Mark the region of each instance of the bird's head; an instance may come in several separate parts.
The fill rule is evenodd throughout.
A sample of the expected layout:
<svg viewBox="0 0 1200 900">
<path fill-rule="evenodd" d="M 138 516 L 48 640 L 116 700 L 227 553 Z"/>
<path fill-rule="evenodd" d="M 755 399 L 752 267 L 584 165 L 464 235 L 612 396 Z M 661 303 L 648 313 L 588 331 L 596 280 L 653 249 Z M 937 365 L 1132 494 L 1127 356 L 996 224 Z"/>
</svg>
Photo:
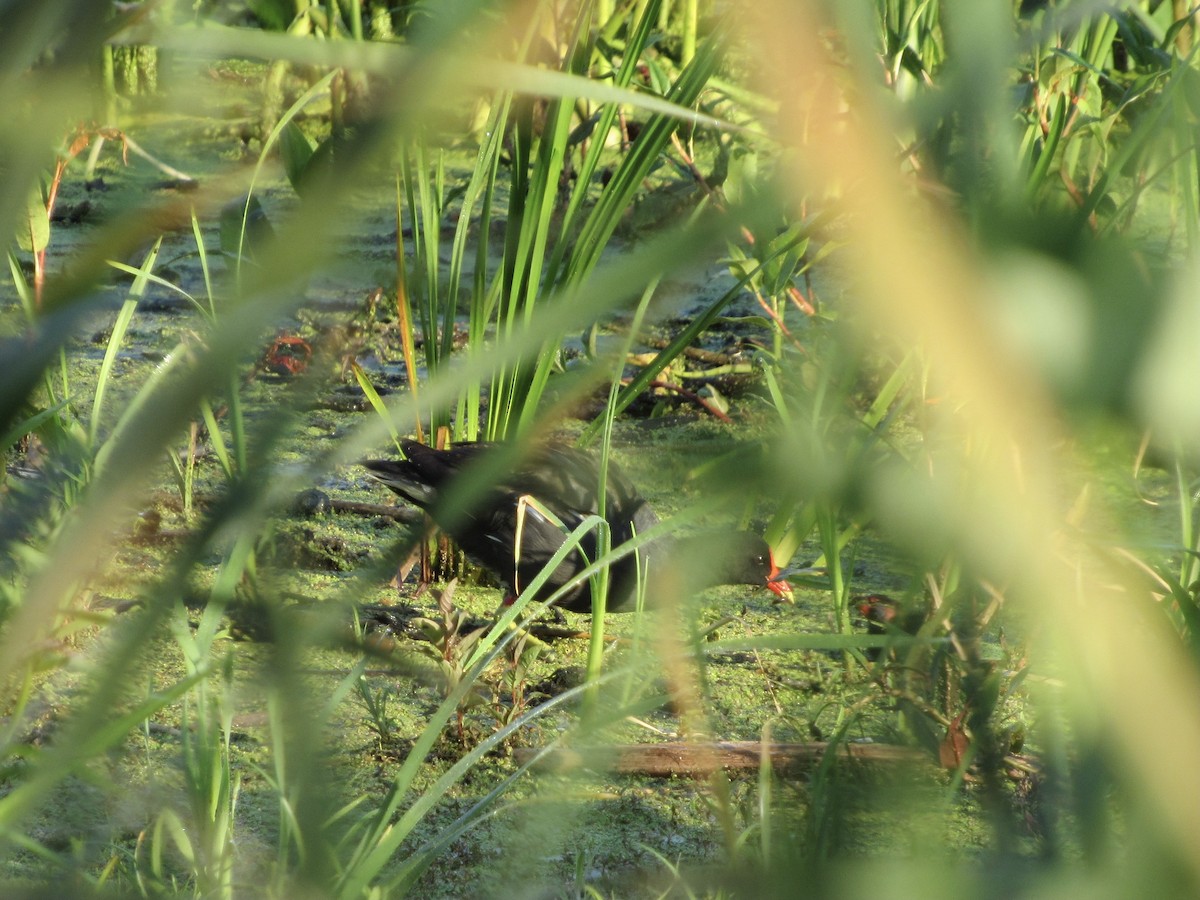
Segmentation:
<svg viewBox="0 0 1200 900">
<path fill-rule="evenodd" d="M 770 547 L 762 537 L 749 531 L 691 536 L 682 540 L 681 544 L 688 547 L 694 564 L 706 569 L 704 580 L 710 584 L 744 584 L 765 587 L 774 593 L 781 601 L 792 602 L 792 588 L 785 578 L 787 573 L 777 565 Z"/>
</svg>

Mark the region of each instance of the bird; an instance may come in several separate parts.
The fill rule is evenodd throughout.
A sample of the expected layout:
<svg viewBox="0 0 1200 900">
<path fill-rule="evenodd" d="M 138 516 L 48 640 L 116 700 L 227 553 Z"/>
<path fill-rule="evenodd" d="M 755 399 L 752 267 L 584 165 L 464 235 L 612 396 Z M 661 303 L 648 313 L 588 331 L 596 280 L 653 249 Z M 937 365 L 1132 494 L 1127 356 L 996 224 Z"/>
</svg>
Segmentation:
<svg viewBox="0 0 1200 900">
<path fill-rule="evenodd" d="M 514 443 L 462 442 L 449 449 L 438 450 L 412 440 L 402 440 L 403 460 L 378 459 L 361 462 L 371 476 L 412 504 L 418 506 L 478 564 L 495 574 L 511 593 L 510 599 L 531 583 L 586 517 L 599 514 L 600 465 L 596 457 L 585 451 L 554 444 L 542 445 L 523 459 Z M 727 583 L 766 586 L 782 600 L 791 601 L 791 588 L 765 540 L 752 532 L 739 531 L 681 537 L 661 536 L 614 561 L 610 567 L 606 610 L 625 612 L 637 606 L 640 559 L 650 587 L 676 559 L 692 570 L 697 588 Z M 603 510 L 613 549 L 660 523 L 656 513 L 615 463 L 608 462 Z M 582 572 L 597 555 L 598 538 L 592 528 L 555 568 L 533 597 L 544 601 Z M 584 579 L 561 595 L 555 606 L 572 612 L 589 613 L 593 610 L 590 579 Z"/>
<path fill-rule="evenodd" d="M 866 621 L 869 635 L 916 635 L 930 616 L 928 604 L 898 601 L 889 595 L 880 593 L 852 596 L 851 601 L 859 613 Z M 873 661 L 884 656 L 884 648 L 877 647 L 866 649 L 866 656 Z M 888 653 L 894 658 L 894 651 Z"/>
</svg>

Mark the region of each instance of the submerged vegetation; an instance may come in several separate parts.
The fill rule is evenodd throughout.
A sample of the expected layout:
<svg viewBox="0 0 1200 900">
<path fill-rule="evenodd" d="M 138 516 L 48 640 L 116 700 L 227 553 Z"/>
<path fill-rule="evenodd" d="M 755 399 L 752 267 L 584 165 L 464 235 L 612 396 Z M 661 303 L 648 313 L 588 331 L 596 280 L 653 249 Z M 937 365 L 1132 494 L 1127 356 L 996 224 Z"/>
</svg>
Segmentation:
<svg viewBox="0 0 1200 900">
<path fill-rule="evenodd" d="M 0 894 L 92 896 L 1013 896 L 1046 893 L 1193 897 L 1200 891 L 1200 776 L 1189 755 L 1200 743 L 1198 469 L 1200 463 L 1198 25 L 1186 3 L 765 1 L 746 7 L 682 0 L 408 3 L 41 0 L 0 11 L 0 215 L 9 264 L 0 302 Z M 431 444 L 501 439 L 526 458 L 546 439 L 582 446 L 629 475 L 672 532 L 753 528 L 793 567 L 794 607 L 741 586 L 692 593 L 658 582 L 639 612 L 555 621 L 531 582 L 511 604 L 414 510 L 388 506 L 357 461 L 397 453 L 406 436 Z M 581 576 L 603 598 L 614 545 L 603 516 L 587 516 L 567 540 L 602 554 Z"/>
</svg>

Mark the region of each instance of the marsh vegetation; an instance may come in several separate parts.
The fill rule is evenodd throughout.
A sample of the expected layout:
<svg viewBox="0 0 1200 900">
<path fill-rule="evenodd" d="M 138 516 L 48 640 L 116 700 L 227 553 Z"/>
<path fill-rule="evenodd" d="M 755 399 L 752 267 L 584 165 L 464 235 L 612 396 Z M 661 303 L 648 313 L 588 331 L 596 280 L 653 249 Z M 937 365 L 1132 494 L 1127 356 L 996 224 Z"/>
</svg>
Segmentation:
<svg viewBox="0 0 1200 900">
<path fill-rule="evenodd" d="M 756 2 L 752 8 L 687 0 L 559 3 L 41 0 L 0 9 L 0 212 L 9 263 L 0 296 L 0 892 L 6 896 L 557 897 L 1196 895 L 1200 884 L 1198 562 L 1200 103 L 1194 16 L 1185 3 Z M 744 585 L 689 591 L 657 581 L 637 613 L 555 616 L 527 584 L 510 605 L 494 581 L 357 465 L 414 438 L 432 444 L 503 440 L 527 459 L 546 441 L 585 449 L 627 475 L 673 534 L 752 529 L 792 568 L 793 604 Z M 608 566 L 621 552 L 601 515 L 563 539 L 597 548 L 591 595 L 605 596 Z"/>
</svg>

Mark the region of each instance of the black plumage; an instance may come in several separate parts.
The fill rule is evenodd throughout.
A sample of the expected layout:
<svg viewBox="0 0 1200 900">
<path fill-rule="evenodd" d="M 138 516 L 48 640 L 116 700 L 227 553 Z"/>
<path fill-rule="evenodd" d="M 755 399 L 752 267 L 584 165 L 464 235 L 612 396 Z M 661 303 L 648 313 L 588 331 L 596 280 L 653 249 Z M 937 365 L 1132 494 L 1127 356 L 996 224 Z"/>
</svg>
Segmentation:
<svg viewBox="0 0 1200 900">
<path fill-rule="evenodd" d="M 371 460 L 363 463 L 373 477 L 423 510 L 476 562 L 496 574 L 515 595 L 531 583 L 580 523 L 599 512 L 599 463 L 590 453 L 559 446 L 544 446 L 517 463 L 517 448 L 508 444 L 462 443 L 448 450 L 436 450 L 413 441 L 403 441 L 404 460 Z M 784 597 L 790 594 L 763 539 L 746 531 L 682 538 L 661 537 L 611 563 L 607 608 L 616 612 L 634 608 L 639 564 L 646 567 L 650 584 L 672 556 L 684 561 L 698 557 L 708 570 L 698 577 L 703 584 L 758 584 Z M 605 488 L 604 517 L 609 526 L 611 546 L 616 547 L 659 523 L 657 515 L 617 465 L 609 461 Z M 590 529 L 575 548 L 558 564 L 536 596 L 545 599 L 580 573 L 597 554 L 596 530 Z M 556 605 L 575 612 L 592 611 L 590 584 L 586 579 L 568 591 Z"/>
</svg>

